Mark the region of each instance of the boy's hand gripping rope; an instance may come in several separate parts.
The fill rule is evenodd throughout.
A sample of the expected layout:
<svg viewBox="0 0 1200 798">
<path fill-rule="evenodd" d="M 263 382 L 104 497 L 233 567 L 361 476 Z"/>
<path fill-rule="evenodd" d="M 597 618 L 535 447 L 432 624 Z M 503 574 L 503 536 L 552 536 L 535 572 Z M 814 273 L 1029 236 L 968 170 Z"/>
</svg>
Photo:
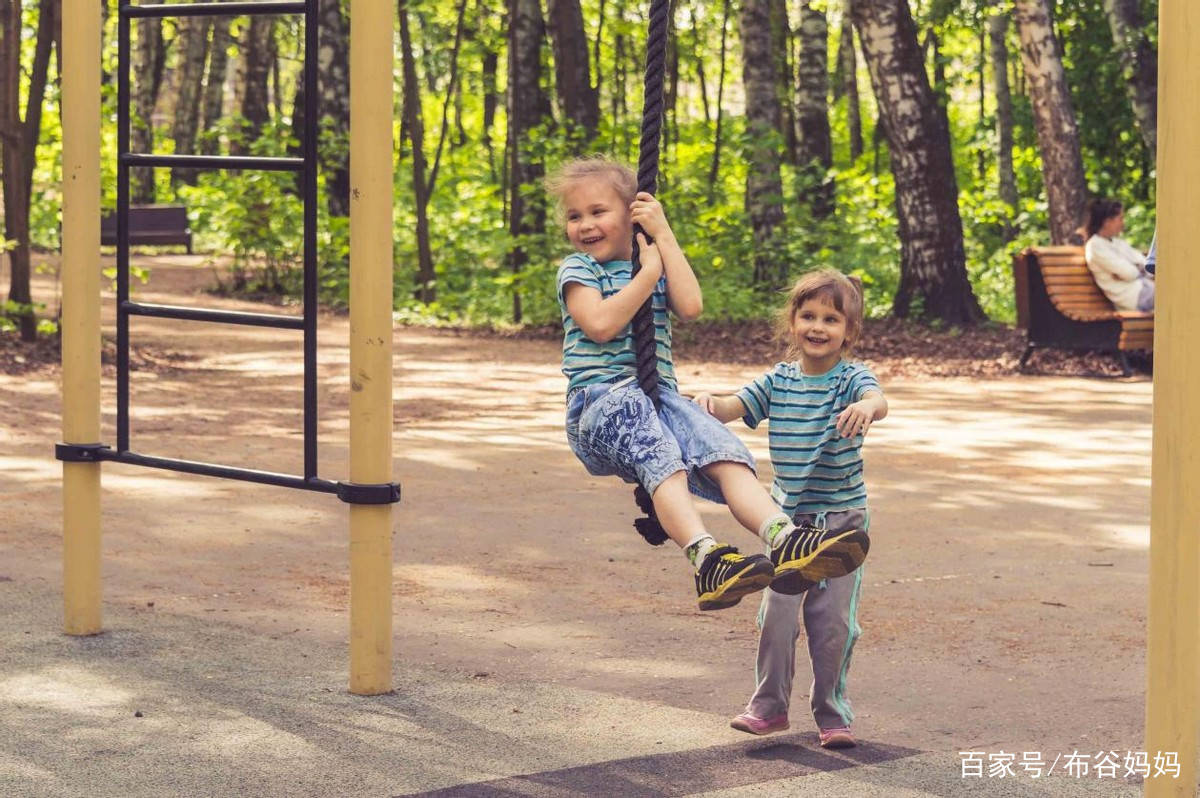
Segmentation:
<svg viewBox="0 0 1200 798">
<path fill-rule="evenodd" d="M 638 191 L 655 194 L 657 186 L 658 161 L 663 109 L 663 92 L 670 0 L 652 0 L 649 15 L 644 84 L 644 99 L 638 167 Z M 638 385 L 658 410 L 660 406 L 657 354 L 652 303 L 652 297 L 646 300 L 633 317 Z M 661 545 L 668 537 L 657 518 L 649 493 L 640 484 L 635 490 L 635 501 L 647 517 L 635 520 L 635 529 L 652 545 Z M 631 277 L 637 275 L 641 267 L 638 234 L 645 233 L 639 224 L 634 224 L 633 234 L 632 265 Z"/>
</svg>

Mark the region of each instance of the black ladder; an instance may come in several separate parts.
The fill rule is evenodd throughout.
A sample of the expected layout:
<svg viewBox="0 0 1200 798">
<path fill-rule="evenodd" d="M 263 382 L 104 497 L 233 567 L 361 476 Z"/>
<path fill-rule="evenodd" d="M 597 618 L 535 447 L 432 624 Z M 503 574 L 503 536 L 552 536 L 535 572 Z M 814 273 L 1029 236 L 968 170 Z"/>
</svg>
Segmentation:
<svg viewBox="0 0 1200 798">
<path fill-rule="evenodd" d="M 286 0 L 278 1 L 135 5 L 123 3 L 119 9 L 118 72 L 118 154 L 116 222 L 117 308 L 117 446 L 58 444 L 57 459 L 76 462 L 106 460 L 190 473 L 336 494 L 348 503 L 381 504 L 399 501 L 399 484 L 362 485 L 318 478 L 317 451 L 317 178 L 317 69 L 319 0 Z M 129 317 L 140 316 L 303 330 L 304 393 L 304 472 L 302 476 L 141 454 L 130 449 L 129 399 Z M 207 168 L 285 171 L 300 173 L 303 204 L 303 308 L 301 316 L 242 312 L 134 302 L 130 300 L 129 239 L 129 176 L 133 167 Z M 170 155 L 130 152 L 130 19 L 154 17 L 273 15 L 303 14 L 305 36 L 303 80 L 306 107 L 301 157 L 214 156 L 182 154 Z"/>
</svg>

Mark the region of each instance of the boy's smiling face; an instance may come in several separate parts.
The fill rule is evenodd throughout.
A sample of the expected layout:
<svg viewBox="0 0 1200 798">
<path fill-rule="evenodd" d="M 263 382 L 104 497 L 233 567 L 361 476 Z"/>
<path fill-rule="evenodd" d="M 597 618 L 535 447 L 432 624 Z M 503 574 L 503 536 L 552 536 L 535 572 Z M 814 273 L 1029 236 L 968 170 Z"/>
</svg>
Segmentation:
<svg viewBox="0 0 1200 798">
<path fill-rule="evenodd" d="M 598 177 L 581 180 L 564 193 L 563 198 L 566 221 L 567 238 L 575 249 L 591 256 L 599 263 L 620 259 L 630 259 L 632 252 L 632 226 L 628 204 L 624 202 L 615 187 L 607 180 Z"/>
<path fill-rule="evenodd" d="M 801 360 L 806 372 L 812 374 L 821 374 L 833 367 L 840 359 L 847 332 L 847 317 L 835 307 L 831 299 L 821 293 L 806 300 L 793 314 L 791 329 L 794 341 L 801 354 Z"/>
</svg>

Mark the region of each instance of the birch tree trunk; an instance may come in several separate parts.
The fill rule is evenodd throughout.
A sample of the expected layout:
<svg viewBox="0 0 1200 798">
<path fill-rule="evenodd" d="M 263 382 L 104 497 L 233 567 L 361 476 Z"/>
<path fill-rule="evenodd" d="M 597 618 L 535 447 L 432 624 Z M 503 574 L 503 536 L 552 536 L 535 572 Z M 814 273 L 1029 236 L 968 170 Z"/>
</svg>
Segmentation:
<svg viewBox="0 0 1200 798">
<path fill-rule="evenodd" d="M 1127 81 L 1126 88 L 1143 139 L 1153 159 L 1156 148 L 1157 124 L 1157 53 L 1148 39 L 1137 0 L 1104 0 L 1104 7 L 1109 20 L 1115 47 L 1120 57 Z"/>
<path fill-rule="evenodd" d="M 549 30 L 553 48 L 556 91 L 560 108 L 566 120 L 583 134 L 579 149 L 584 149 L 595 136 L 599 120 L 599 100 L 597 90 L 592 86 L 589 66 L 588 41 L 585 34 L 580 0 L 548 0 Z"/>
<path fill-rule="evenodd" d="M 1043 176 L 1048 198 L 1052 242 L 1057 244 L 1065 242 L 1080 223 L 1086 202 L 1087 190 L 1081 155 L 1077 125 L 1061 59 L 1045 0 L 1015 0 L 1015 17 L 1021 41 L 1022 58 L 1042 160 Z"/>
<path fill-rule="evenodd" d="M 530 196 L 527 187 L 540 179 L 544 173 L 544 167 L 529 148 L 529 133 L 550 115 L 549 99 L 541 89 L 541 50 L 546 33 L 539 0 L 508 0 L 508 95 L 509 223 L 509 232 L 512 239 L 509 261 L 512 272 L 518 278 L 529 258 L 520 238 L 542 231 L 546 212 L 542 204 Z M 519 278 L 513 289 L 513 322 L 518 323 L 523 319 Z"/>
<path fill-rule="evenodd" d="M 723 102 L 726 77 L 728 23 L 731 10 L 731 0 L 723 0 L 719 56 L 719 66 L 716 102 L 714 143 L 708 178 L 708 192 L 709 202 L 713 200 L 717 181 L 719 176 L 724 116 L 723 111 Z"/>
<path fill-rule="evenodd" d="M 154 147 L 153 118 L 161 75 L 161 62 L 163 55 L 162 20 L 158 18 L 140 18 L 137 24 L 137 39 L 132 68 L 134 73 L 130 139 L 130 147 L 133 152 L 146 153 L 152 152 Z M 155 202 L 156 194 L 153 169 L 149 167 L 135 167 L 130 170 L 130 199 L 133 204 L 146 204 Z"/>
<path fill-rule="evenodd" d="M 914 315 L 955 324 L 972 324 L 984 318 L 966 275 L 962 225 L 957 202 L 957 185 L 951 154 L 949 134 L 927 77 L 908 0 L 853 0 L 853 16 L 869 71 L 890 150 L 901 248 L 900 282 L 892 309 L 899 318 Z"/>
<path fill-rule="evenodd" d="M 1010 207 L 1010 217 L 1006 223 L 1006 240 L 1012 240 L 1015 234 L 1014 220 L 1017 214 L 1018 196 L 1013 162 L 1014 124 L 1012 102 L 1008 79 L 1008 48 L 1007 43 L 1008 15 L 1002 12 L 992 14 L 988 19 L 994 92 L 996 101 L 996 123 L 998 143 L 997 166 L 1000 198 Z"/>
<path fill-rule="evenodd" d="M 339 0 L 323 0 L 320 8 L 318 58 L 318 84 L 320 96 L 319 113 L 322 145 L 319 149 L 322 169 L 326 177 L 326 203 L 331 217 L 349 217 L 349 192 L 350 188 L 348 135 L 350 118 L 349 95 L 349 21 L 342 4 Z"/>
<path fill-rule="evenodd" d="M 753 284 L 760 289 L 771 291 L 783 288 L 787 279 L 786 266 L 777 255 L 776 250 L 784 219 L 780 145 L 781 139 L 777 126 L 782 114 L 778 91 L 778 66 L 773 56 L 771 0 L 743 0 L 741 12 L 741 35 L 743 47 L 743 80 L 746 102 L 747 147 L 746 154 L 749 164 L 745 202 L 752 226 L 755 245 Z"/>
<path fill-rule="evenodd" d="M 768 0 L 771 56 L 774 62 L 775 72 L 775 89 L 777 97 L 778 117 L 775 124 L 782 137 L 783 145 L 789 161 L 794 164 L 799 163 L 796 111 L 792 103 L 793 86 L 795 81 L 791 48 L 792 34 L 788 15 L 787 0 Z"/>
<path fill-rule="evenodd" d="M 206 57 L 207 53 L 210 19 L 206 17 L 185 17 L 180 22 L 180 30 L 177 41 L 178 65 L 178 90 L 172 132 L 176 154 L 192 154 L 195 150 Z M 173 186 L 182 182 L 195 184 L 195 170 L 172 168 L 171 179 Z"/>
<path fill-rule="evenodd" d="M 847 120 L 851 163 L 855 162 L 864 150 L 861 117 L 861 109 L 857 77 L 857 60 L 855 50 L 853 26 L 851 19 L 850 0 L 844 3 L 844 15 L 840 32 L 838 56 L 838 70 L 841 76 L 836 90 L 845 97 L 847 104 Z"/>
<path fill-rule="evenodd" d="M 797 133 L 797 164 L 804 193 L 814 216 L 818 218 L 825 218 L 833 211 L 834 185 L 828 175 L 832 162 L 832 142 L 828 112 L 829 81 L 828 74 L 828 28 L 825 13 L 807 0 L 800 6 L 799 49 L 795 100 Z"/>
<path fill-rule="evenodd" d="M 228 50 L 231 44 L 230 19 L 223 17 L 215 17 L 211 19 L 212 27 L 211 40 L 203 99 L 202 132 L 200 136 L 199 149 L 202 154 L 217 154 L 220 144 L 216 127 L 223 116 L 224 92 L 228 59 Z"/>
<path fill-rule="evenodd" d="M 430 242 L 427 211 L 428 203 L 428 189 L 426 179 L 426 162 L 424 150 L 424 129 L 419 80 L 417 74 L 409 23 L 408 0 L 399 0 L 398 5 L 404 92 L 402 107 L 408 133 L 412 146 L 412 181 L 416 214 L 416 234 L 418 246 L 418 266 L 415 297 L 424 304 L 432 303 L 436 298 L 435 275 Z"/>
</svg>

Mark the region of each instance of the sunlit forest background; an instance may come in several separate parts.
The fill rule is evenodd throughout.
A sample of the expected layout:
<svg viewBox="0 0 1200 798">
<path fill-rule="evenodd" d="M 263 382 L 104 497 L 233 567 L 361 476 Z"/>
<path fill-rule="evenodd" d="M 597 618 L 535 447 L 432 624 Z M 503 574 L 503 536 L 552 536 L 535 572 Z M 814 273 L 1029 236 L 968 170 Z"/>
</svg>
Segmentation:
<svg viewBox="0 0 1200 798">
<path fill-rule="evenodd" d="M 1025 245 L 1065 240 L 1091 195 L 1115 196 L 1127 204 L 1128 240 L 1145 248 L 1153 232 L 1157 1 L 1141 0 L 673 0 L 659 195 L 705 289 L 705 317 L 721 321 L 766 317 L 778 303 L 776 292 L 809 268 L 830 264 L 863 279 L 870 316 L 906 316 L 937 326 L 1014 321 L 1011 257 Z M 637 163 L 647 4 L 616 0 L 398 0 L 395 37 L 395 307 L 400 320 L 463 324 L 548 324 L 558 319 L 553 276 L 567 245 L 540 183 L 544 173 L 579 153 L 603 153 Z M 319 97 L 307 98 L 300 89 L 304 24 L 295 16 L 139 18 L 131 31 L 133 152 L 297 155 L 301 120 L 314 106 L 321 120 L 320 281 L 323 303 L 343 307 L 348 296 L 348 3 L 324 2 L 320 14 Z M 62 0 L 0 0 L 0 140 L 3 152 L 4 240 L 12 275 L 0 327 L 10 333 L 53 330 L 58 307 L 31 304 L 28 280 L 58 248 L 61 213 L 61 124 L 58 31 Z M 199 251 L 220 259 L 220 290 L 250 295 L 295 296 L 300 291 L 301 201 L 292 173 L 142 169 L 132 173 L 132 201 L 186 206 Z M 103 6 L 103 206 L 113 207 L 116 193 L 117 17 L 115 1 Z"/>
</svg>

